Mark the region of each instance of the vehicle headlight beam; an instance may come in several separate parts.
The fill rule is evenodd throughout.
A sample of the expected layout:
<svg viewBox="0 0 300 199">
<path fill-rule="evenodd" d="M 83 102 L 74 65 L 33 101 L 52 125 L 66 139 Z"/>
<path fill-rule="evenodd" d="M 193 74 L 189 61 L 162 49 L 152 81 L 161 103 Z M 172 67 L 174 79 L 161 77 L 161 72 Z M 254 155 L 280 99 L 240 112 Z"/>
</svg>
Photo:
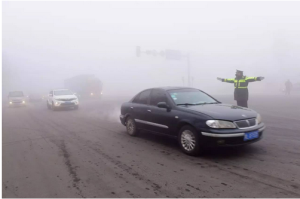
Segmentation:
<svg viewBox="0 0 300 199">
<path fill-rule="evenodd" d="M 209 127 L 218 129 L 221 128 L 228 129 L 232 129 L 237 128 L 235 124 L 233 122 L 220 120 L 207 120 L 206 123 L 208 127 L 209 125 Z"/>
<path fill-rule="evenodd" d="M 258 114 L 256 118 L 256 123 L 259 124 L 262 122 L 262 118 L 260 114 Z"/>
</svg>

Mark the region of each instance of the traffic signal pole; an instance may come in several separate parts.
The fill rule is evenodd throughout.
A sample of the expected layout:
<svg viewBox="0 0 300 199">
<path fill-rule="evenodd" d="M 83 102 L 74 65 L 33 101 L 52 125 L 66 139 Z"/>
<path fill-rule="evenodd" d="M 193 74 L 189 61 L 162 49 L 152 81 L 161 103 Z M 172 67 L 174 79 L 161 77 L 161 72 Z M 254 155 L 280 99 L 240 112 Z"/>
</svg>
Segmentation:
<svg viewBox="0 0 300 199">
<path fill-rule="evenodd" d="M 166 59 L 171 60 L 182 60 L 182 57 L 186 58 L 187 62 L 187 83 L 189 87 L 193 85 L 191 85 L 192 83 L 190 73 L 191 66 L 190 61 L 190 54 L 185 54 L 185 55 L 181 53 L 181 52 L 177 50 L 173 50 L 167 49 L 168 50 L 158 52 L 154 50 L 150 50 L 142 51 L 140 46 L 136 46 L 136 56 L 139 57 L 140 57 L 142 53 L 149 55 L 151 55 L 155 56 L 159 55 L 166 58 Z M 184 80 L 183 78 L 183 82 L 184 84 Z"/>
</svg>

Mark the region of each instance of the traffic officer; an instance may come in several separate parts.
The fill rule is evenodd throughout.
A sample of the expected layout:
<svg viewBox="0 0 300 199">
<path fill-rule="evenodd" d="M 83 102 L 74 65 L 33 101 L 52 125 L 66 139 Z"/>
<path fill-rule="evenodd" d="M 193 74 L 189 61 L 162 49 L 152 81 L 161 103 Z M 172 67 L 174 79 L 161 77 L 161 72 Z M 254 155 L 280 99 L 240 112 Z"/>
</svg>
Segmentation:
<svg viewBox="0 0 300 199">
<path fill-rule="evenodd" d="M 237 105 L 243 107 L 248 107 L 247 100 L 248 102 L 248 84 L 249 82 L 260 81 L 264 79 L 264 77 L 251 77 L 243 76 L 243 71 L 237 70 L 236 73 L 236 78 L 230 79 L 219 78 L 219 76 L 217 79 L 223 82 L 232 83 L 234 83 L 235 88 L 234 93 L 234 100 L 238 101 L 237 102 Z"/>
</svg>

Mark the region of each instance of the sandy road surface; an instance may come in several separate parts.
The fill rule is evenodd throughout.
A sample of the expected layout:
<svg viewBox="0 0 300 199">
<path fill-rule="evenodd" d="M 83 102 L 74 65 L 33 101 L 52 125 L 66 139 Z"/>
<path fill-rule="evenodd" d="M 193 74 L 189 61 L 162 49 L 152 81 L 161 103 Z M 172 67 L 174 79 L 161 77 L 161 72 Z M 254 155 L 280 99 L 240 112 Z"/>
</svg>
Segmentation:
<svg viewBox="0 0 300 199">
<path fill-rule="evenodd" d="M 24 108 L 11 108 L 3 107 L 3 197 L 300 197 L 300 114 L 299 97 L 284 98 L 284 96 L 272 97 L 251 96 L 250 106 L 260 112 L 267 126 L 263 140 L 257 143 L 241 148 L 218 149 L 210 151 L 200 157 L 190 157 L 181 153 L 176 141 L 165 137 L 146 133 L 142 133 L 139 137 L 131 137 L 126 134 L 124 126 L 120 124 L 118 119 L 120 103 L 116 101 L 104 100 L 100 102 L 82 102 L 80 110 L 60 111 L 54 111 L 47 110 L 45 102 L 30 104 Z M 231 102 L 231 97 L 225 96 L 219 96 L 220 101 Z"/>
</svg>

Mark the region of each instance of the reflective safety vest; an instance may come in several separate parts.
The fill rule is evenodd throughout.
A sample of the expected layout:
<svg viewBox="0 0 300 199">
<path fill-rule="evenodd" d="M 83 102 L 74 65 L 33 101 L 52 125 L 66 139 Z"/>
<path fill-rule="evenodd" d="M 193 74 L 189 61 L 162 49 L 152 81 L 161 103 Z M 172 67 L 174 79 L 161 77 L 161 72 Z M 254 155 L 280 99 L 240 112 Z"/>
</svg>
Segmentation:
<svg viewBox="0 0 300 199">
<path fill-rule="evenodd" d="M 237 78 L 231 79 L 224 79 L 223 82 L 232 83 L 234 83 L 235 90 L 234 93 L 234 99 L 237 100 L 248 100 L 248 83 L 251 82 L 260 81 L 260 78 L 256 77 L 248 77 L 244 76 L 240 79 L 235 79 Z"/>
<path fill-rule="evenodd" d="M 241 89 L 245 89 L 248 88 L 248 84 L 249 82 L 260 81 L 259 79 L 258 81 L 258 77 L 247 77 L 245 76 L 240 79 L 235 79 L 237 78 L 231 79 L 224 79 L 224 82 L 233 83 L 234 83 L 235 88 Z"/>
</svg>

